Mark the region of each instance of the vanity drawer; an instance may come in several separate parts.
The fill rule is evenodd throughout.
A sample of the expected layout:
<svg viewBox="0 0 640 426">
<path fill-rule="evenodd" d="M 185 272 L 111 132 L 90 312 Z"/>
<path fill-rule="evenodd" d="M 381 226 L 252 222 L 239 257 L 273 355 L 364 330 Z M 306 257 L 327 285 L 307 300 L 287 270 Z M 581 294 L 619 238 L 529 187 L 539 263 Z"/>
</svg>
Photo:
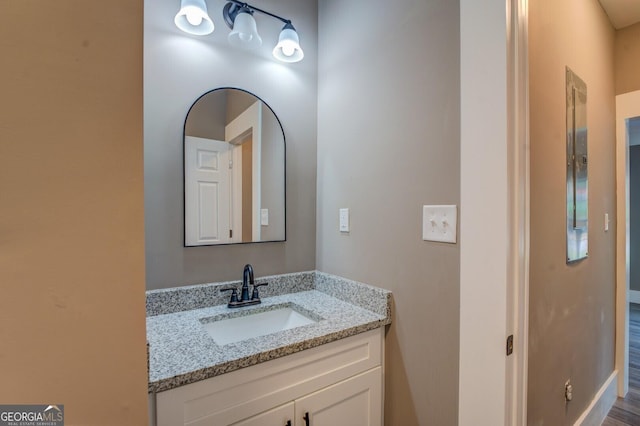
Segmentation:
<svg viewBox="0 0 640 426">
<path fill-rule="evenodd" d="M 226 425 L 266 411 L 376 367 L 382 365 L 384 328 L 374 330 L 313 348 L 280 358 L 156 394 L 157 426 L 192 425 Z"/>
</svg>

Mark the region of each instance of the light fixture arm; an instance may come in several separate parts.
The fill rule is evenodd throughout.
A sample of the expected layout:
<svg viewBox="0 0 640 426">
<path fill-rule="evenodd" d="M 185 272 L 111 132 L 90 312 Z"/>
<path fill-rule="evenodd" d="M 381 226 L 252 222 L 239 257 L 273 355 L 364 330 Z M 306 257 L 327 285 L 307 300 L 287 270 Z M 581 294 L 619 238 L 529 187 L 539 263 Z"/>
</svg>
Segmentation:
<svg viewBox="0 0 640 426">
<path fill-rule="evenodd" d="M 223 11 L 223 15 L 225 22 L 229 28 L 233 29 L 233 24 L 238 13 L 242 10 L 248 11 L 252 14 L 256 11 L 274 18 L 277 19 L 286 24 L 291 25 L 291 20 L 287 19 L 251 5 L 247 3 L 237 0 L 228 0 L 227 4 L 224 7 Z"/>
</svg>

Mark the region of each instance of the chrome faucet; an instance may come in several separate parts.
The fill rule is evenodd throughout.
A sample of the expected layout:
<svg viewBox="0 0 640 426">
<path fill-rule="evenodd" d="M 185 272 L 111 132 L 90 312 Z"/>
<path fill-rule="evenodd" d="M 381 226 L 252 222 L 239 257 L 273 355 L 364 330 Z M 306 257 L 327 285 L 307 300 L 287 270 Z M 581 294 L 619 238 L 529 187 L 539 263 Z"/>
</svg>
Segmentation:
<svg viewBox="0 0 640 426">
<path fill-rule="evenodd" d="M 228 307 L 233 308 L 253 305 L 261 303 L 261 300 L 259 296 L 258 287 L 268 285 L 268 283 L 254 284 L 254 275 L 253 268 L 250 264 L 246 264 L 243 271 L 243 281 L 240 300 L 238 298 L 237 289 L 234 287 L 224 288 L 220 290 L 221 292 L 230 291 L 232 292 Z M 249 285 L 253 286 L 253 291 L 251 297 L 249 297 Z"/>
</svg>

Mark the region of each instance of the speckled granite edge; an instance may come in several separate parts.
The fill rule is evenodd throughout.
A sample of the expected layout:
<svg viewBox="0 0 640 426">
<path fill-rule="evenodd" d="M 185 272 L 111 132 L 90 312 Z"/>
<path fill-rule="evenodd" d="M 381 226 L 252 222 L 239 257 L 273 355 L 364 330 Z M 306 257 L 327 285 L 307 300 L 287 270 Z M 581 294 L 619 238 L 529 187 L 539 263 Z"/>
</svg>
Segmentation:
<svg viewBox="0 0 640 426">
<path fill-rule="evenodd" d="M 220 288 L 231 287 L 241 288 L 243 283 L 239 280 L 170 288 L 166 289 L 152 290 L 146 291 L 146 312 L 148 317 L 202 308 L 209 306 L 228 304 L 229 294 L 220 292 Z M 301 272 L 255 278 L 256 283 L 268 282 L 269 286 L 260 287 L 260 296 L 263 298 L 285 294 L 306 291 L 314 289 L 314 271 Z"/>
<path fill-rule="evenodd" d="M 286 345 L 276 350 L 271 350 L 258 353 L 239 359 L 234 360 L 204 368 L 184 374 L 149 383 L 148 390 L 149 393 L 155 393 L 164 391 L 203 380 L 223 374 L 295 353 L 358 334 L 381 327 L 389 323 L 385 320 L 380 320 L 358 326 L 346 329 L 289 345 Z"/>
<path fill-rule="evenodd" d="M 358 306 L 388 318 L 390 324 L 391 312 L 391 291 L 341 277 L 317 271 L 315 271 L 315 289 L 338 299 Z"/>
</svg>

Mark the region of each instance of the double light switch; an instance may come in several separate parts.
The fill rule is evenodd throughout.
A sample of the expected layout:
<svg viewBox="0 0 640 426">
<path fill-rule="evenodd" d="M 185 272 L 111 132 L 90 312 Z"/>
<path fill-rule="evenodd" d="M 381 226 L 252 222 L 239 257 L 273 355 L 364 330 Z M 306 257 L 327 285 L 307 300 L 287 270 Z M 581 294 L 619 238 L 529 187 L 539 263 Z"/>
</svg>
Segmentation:
<svg viewBox="0 0 640 426">
<path fill-rule="evenodd" d="M 423 208 L 423 240 L 428 241 L 444 242 L 449 243 L 456 243 L 457 239 L 457 205 L 433 205 L 429 206 L 425 205 Z"/>
</svg>

